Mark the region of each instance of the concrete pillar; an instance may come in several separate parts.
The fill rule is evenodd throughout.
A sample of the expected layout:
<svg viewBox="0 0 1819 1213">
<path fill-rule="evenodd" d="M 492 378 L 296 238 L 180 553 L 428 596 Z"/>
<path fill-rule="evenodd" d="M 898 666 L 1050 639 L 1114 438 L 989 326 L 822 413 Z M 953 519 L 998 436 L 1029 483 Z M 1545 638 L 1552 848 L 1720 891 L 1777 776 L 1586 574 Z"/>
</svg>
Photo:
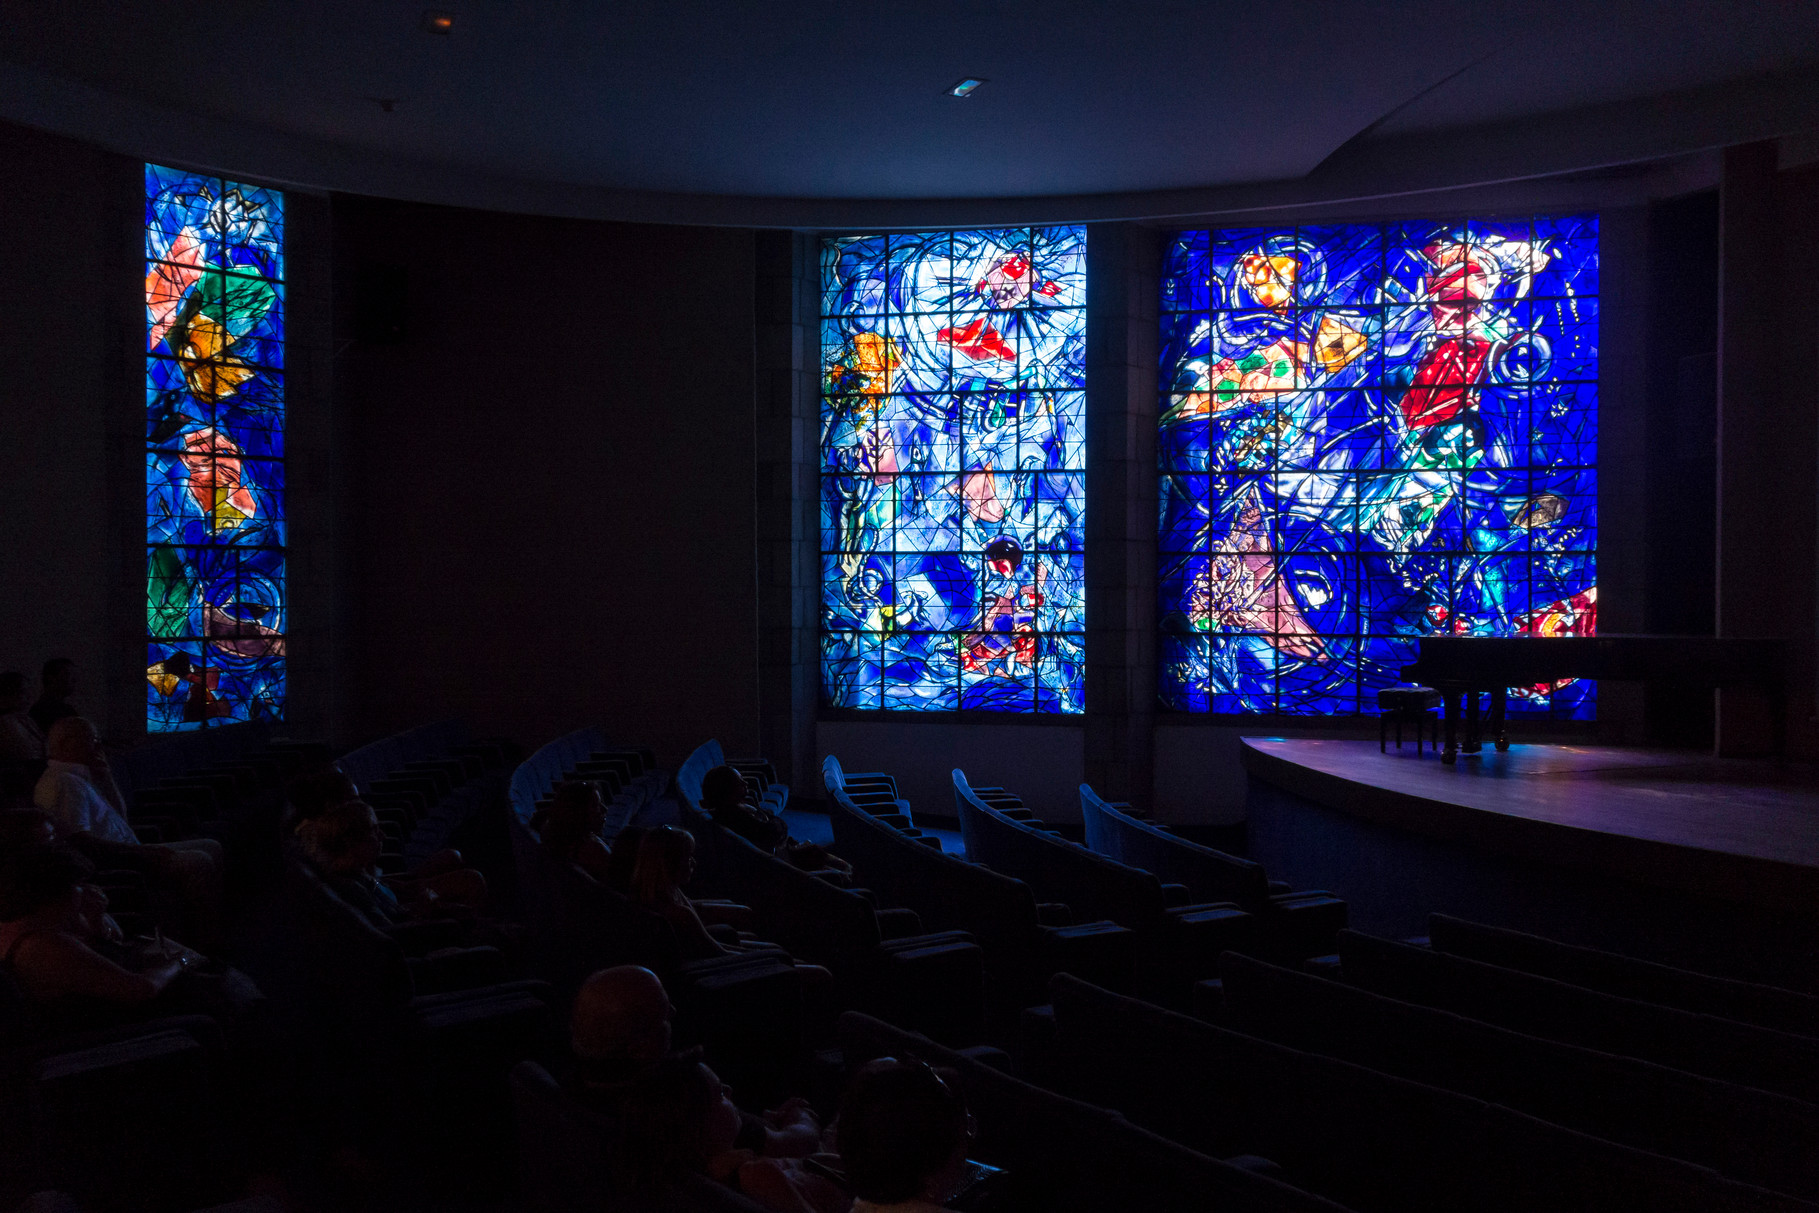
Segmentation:
<svg viewBox="0 0 1819 1213">
<path fill-rule="evenodd" d="M 1723 155 L 1720 191 L 1718 360 L 1716 625 L 1719 637 L 1786 636 L 1791 624 L 1774 584 L 1774 571 L 1786 553 L 1777 450 L 1793 437 L 1782 414 L 1775 376 L 1774 309 L 1778 286 L 1776 187 L 1777 152 L 1773 142 L 1760 142 L 1727 148 Z M 1716 747 L 1721 756 L 1763 753 L 1773 744 L 1770 714 L 1762 698 L 1743 691 L 1722 691 L 1718 697 Z"/>
<path fill-rule="evenodd" d="M 778 776 L 811 800 L 820 796 L 814 741 L 818 700 L 818 617 L 819 553 L 816 520 L 818 448 L 817 256 L 814 238 L 782 230 L 756 233 L 755 313 L 756 317 L 756 534 L 759 738 L 762 755 L 776 765 Z"/>
<path fill-rule="evenodd" d="M 1156 414 L 1156 305 L 1160 234 L 1135 224 L 1094 224 L 1088 228 L 1087 371 L 1087 514 L 1086 518 L 1087 654 L 1085 765 L 1086 779 L 1103 795 L 1149 805 L 1153 789 L 1153 741 L 1156 697 L 1155 632 L 1157 479 L 1155 468 Z"/>
</svg>

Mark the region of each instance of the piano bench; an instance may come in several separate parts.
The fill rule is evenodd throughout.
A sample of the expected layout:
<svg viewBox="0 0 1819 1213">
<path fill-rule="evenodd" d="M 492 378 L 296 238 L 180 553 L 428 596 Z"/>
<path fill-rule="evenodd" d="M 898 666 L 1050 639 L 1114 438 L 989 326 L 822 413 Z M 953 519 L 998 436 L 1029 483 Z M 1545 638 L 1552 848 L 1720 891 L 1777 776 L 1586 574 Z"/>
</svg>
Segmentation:
<svg viewBox="0 0 1819 1213">
<path fill-rule="evenodd" d="M 1387 752 L 1387 728 L 1393 721 L 1396 731 L 1396 743 L 1399 751 L 1403 745 L 1402 728 L 1405 723 L 1414 724 L 1418 757 L 1422 752 L 1428 729 L 1432 728 L 1433 743 L 1439 749 L 1440 737 L 1439 721 L 1431 714 L 1443 704 L 1442 694 L 1434 688 L 1416 685 L 1400 685 L 1377 690 L 1377 701 L 1380 712 L 1379 727 L 1380 754 Z"/>
</svg>

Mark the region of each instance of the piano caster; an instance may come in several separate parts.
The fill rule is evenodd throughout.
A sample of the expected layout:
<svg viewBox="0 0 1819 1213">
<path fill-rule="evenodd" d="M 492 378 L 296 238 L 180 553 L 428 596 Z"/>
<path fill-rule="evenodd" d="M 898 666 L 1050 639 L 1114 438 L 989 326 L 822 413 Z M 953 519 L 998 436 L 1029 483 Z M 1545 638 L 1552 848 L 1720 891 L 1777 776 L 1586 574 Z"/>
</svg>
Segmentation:
<svg viewBox="0 0 1819 1213">
<path fill-rule="evenodd" d="M 1510 744 L 1506 738 L 1498 738 L 1495 743 L 1495 750 L 1500 753 L 1506 752 L 1510 749 Z"/>
<path fill-rule="evenodd" d="M 1444 765 L 1456 765 L 1458 753 L 1455 748 L 1448 746 L 1442 752 L 1441 759 Z"/>
</svg>

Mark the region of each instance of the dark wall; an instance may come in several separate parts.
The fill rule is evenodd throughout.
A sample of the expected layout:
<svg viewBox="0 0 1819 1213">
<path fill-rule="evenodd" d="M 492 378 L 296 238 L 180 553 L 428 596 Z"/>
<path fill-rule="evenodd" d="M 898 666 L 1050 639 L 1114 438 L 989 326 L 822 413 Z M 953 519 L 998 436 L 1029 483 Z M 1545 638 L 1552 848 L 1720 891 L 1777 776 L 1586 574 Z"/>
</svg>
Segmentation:
<svg viewBox="0 0 1819 1213">
<path fill-rule="evenodd" d="M 1717 505 L 1717 366 L 1719 197 L 1714 190 L 1654 204 L 1650 209 L 1648 239 L 1650 252 L 1646 383 L 1648 407 L 1645 631 L 1694 635 L 1714 635 L 1716 598 L 1715 561 Z M 1674 687 L 1649 688 L 1646 731 L 1650 739 L 1673 745 L 1709 746 L 1714 723 L 1710 696 L 1688 696 Z"/>
<path fill-rule="evenodd" d="M 339 455 L 348 578 L 346 644 L 354 734 L 373 736 L 438 716 L 461 715 L 476 729 L 536 744 L 572 727 L 601 722 L 612 735 L 653 745 L 672 763 L 709 735 L 737 752 L 754 750 L 757 736 L 754 481 L 753 237 L 749 231 L 598 224 L 338 197 L 333 201 L 339 334 L 335 381 L 347 440 Z"/>
<path fill-rule="evenodd" d="M 137 259 L 139 201 L 134 193 L 135 164 L 92 147 L 0 123 L 0 232 L 5 232 L 10 289 L 0 294 L 0 478 L 0 667 L 22 669 L 34 680 L 47 656 L 69 656 L 78 663 L 78 703 L 113 743 L 130 741 L 143 730 L 144 629 L 143 480 L 132 388 L 143 331 L 134 327 L 142 265 Z"/>
</svg>

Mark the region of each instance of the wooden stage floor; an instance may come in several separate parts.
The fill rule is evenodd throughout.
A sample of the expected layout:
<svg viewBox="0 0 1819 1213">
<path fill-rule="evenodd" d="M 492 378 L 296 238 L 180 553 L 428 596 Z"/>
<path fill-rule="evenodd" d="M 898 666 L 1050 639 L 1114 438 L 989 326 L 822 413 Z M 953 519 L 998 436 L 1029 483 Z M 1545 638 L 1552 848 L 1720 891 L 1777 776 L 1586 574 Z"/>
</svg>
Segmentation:
<svg viewBox="0 0 1819 1213">
<path fill-rule="evenodd" d="M 1514 745 L 1504 754 L 1489 748 L 1448 768 L 1432 752 L 1418 758 L 1412 745 L 1380 755 L 1375 740 L 1244 738 L 1243 759 L 1250 776 L 1332 809 L 1444 840 L 1547 863 L 1596 868 L 1645 883 L 1690 889 L 1761 904 L 1812 909 L 1819 900 L 1819 771 L 1802 764 L 1715 758 L 1687 752 L 1576 745 Z"/>
</svg>

